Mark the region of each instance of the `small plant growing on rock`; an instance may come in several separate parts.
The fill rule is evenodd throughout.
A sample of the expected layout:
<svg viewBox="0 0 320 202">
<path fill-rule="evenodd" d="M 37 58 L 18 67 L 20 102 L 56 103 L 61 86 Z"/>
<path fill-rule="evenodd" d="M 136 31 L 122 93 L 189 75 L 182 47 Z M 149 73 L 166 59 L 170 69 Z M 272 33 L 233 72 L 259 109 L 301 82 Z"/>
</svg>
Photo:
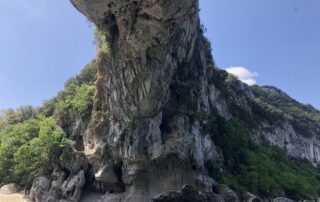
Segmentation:
<svg viewBox="0 0 320 202">
<path fill-rule="evenodd" d="M 95 34 L 96 42 L 101 48 L 104 53 L 109 54 L 113 51 L 111 51 L 111 47 L 110 43 L 107 38 L 105 34 L 97 27 L 95 27 Z"/>
</svg>

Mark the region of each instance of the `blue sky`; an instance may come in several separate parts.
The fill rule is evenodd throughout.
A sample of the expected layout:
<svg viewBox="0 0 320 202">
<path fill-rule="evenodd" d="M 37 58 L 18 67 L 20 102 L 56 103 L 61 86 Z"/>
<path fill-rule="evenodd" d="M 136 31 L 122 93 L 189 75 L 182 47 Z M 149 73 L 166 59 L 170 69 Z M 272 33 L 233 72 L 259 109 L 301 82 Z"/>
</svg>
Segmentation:
<svg viewBox="0 0 320 202">
<path fill-rule="evenodd" d="M 58 91 L 63 89 L 64 83 L 67 79 L 79 72 L 83 66 L 95 57 L 95 48 L 93 42 L 93 33 L 92 28 L 85 18 L 77 12 L 67 0 L 0 0 L 0 108 L 16 107 L 28 104 L 39 106 L 43 100 L 53 97 Z"/>
<path fill-rule="evenodd" d="M 273 85 L 283 90 L 299 101 L 305 103 L 310 103 L 320 109 L 320 39 L 320 0 L 310 0 L 306 1 L 300 0 L 223 0 L 201 0 L 202 6 L 201 16 L 203 24 L 207 27 L 207 31 L 206 35 L 210 38 L 213 48 L 213 54 L 217 64 L 222 68 L 242 66 L 257 74 L 256 80 L 259 85 Z"/>
<path fill-rule="evenodd" d="M 320 96 L 319 92 L 320 80 L 319 50 L 320 46 L 320 0 L 258 0 L 200 0 L 201 6 L 201 19 L 207 30 L 206 34 L 212 43 L 214 57 L 218 66 L 222 68 L 237 67 L 245 68 L 259 85 L 273 85 L 280 88 L 299 101 L 312 104 L 320 109 Z M 85 64 L 95 57 L 95 48 L 93 42 L 92 28 L 85 18 L 76 11 L 67 0 L 0 0 L 0 108 L 16 107 L 28 104 L 39 106 L 43 100 L 53 97 L 59 90 L 63 89 L 63 85 L 66 80 L 80 71 Z"/>
</svg>

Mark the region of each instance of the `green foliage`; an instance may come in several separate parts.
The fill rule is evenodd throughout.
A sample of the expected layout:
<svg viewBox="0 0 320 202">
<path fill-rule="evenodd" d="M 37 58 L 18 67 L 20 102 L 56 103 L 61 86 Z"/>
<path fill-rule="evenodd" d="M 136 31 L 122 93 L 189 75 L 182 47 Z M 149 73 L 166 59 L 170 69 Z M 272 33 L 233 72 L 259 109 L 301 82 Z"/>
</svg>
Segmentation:
<svg viewBox="0 0 320 202">
<path fill-rule="evenodd" d="M 299 134 L 309 137 L 316 135 L 316 131 L 318 130 L 318 124 L 320 121 L 320 112 L 309 105 L 304 105 L 296 101 L 280 90 L 274 87 L 267 86 L 261 87 L 256 86 L 252 86 L 251 89 L 254 94 L 256 98 L 252 104 L 254 105 L 253 109 L 263 109 L 258 111 L 261 118 L 268 119 L 272 123 L 271 119 L 277 121 L 281 120 L 285 120 L 292 124 L 294 128 Z M 262 110 L 266 113 L 261 115 Z"/>
<path fill-rule="evenodd" d="M 213 57 L 212 54 L 212 50 L 211 43 L 208 38 L 204 37 L 203 41 L 205 53 L 206 59 L 207 64 L 212 66 L 213 67 L 215 66 L 215 62 Z"/>
<path fill-rule="evenodd" d="M 212 68 L 213 73 L 211 79 L 210 77 L 210 82 L 215 84 L 215 85 L 221 92 L 221 93 L 225 94 L 224 93 L 225 80 L 228 78 L 228 74 L 229 75 L 227 71 L 216 68 Z"/>
<path fill-rule="evenodd" d="M 95 36 L 98 46 L 99 44 L 101 48 L 104 53 L 108 54 L 112 53 L 110 44 L 105 34 L 97 27 L 95 27 Z"/>
<path fill-rule="evenodd" d="M 275 87 L 267 86 L 260 87 L 258 86 L 251 86 L 243 85 L 236 77 L 229 74 L 225 71 L 217 68 L 212 68 L 213 73 L 210 82 L 214 84 L 219 91 L 221 97 L 225 100 L 229 110 L 232 115 L 244 121 L 245 125 L 249 125 L 253 128 L 259 128 L 262 122 L 268 123 L 272 126 L 283 126 L 284 123 L 290 123 L 294 128 L 297 133 L 306 137 L 311 137 L 317 135 L 316 131 L 319 131 L 320 112 L 311 106 L 302 104 L 293 99 L 285 93 Z M 243 102 L 239 102 L 239 100 L 243 100 Z"/>
<path fill-rule="evenodd" d="M 37 109 L 36 109 L 31 106 L 21 106 L 15 110 L 11 109 L 7 109 L 3 110 L 2 111 L 0 114 L 0 129 L 1 129 L 10 124 L 13 124 L 20 123 L 31 118 L 33 118 L 38 114 Z"/>
<path fill-rule="evenodd" d="M 305 199 L 311 199 L 320 196 L 320 175 L 317 169 L 308 163 L 295 160 L 288 157 L 285 152 L 278 148 L 254 144 L 250 138 L 248 128 L 242 121 L 235 119 L 228 121 L 225 120 L 217 114 L 213 114 L 211 118 L 209 131 L 213 140 L 221 151 L 224 164 L 218 163 L 219 167 L 208 167 L 214 177 L 218 173 L 220 182 L 227 184 L 237 191 L 241 192 L 246 190 L 254 193 L 264 198 L 275 197 L 283 195 L 296 200 Z"/>
<path fill-rule="evenodd" d="M 91 107 L 92 103 L 92 98 L 94 94 L 95 86 L 91 86 L 84 84 L 78 88 L 75 95 L 71 101 L 70 100 L 71 106 L 72 108 L 80 114 L 85 114 L 88 110 L 90 105 Z"/>
<path fill-rule="evenodd" d="M 133 145 L 133 132 L 136 126 L 136 122 L 135 118 L 127 118 L 125 121 L 126 128 L 128 133 L 129 140 L 129 144 L 132 145 Z"/>
<path fill-rule="evenodd" d="M 96 62 L 97 61 L 93 60 L 88 64 L 87 64 L 75 78 L 77 85 L 84 85 L 82 84 L 94 85 L 96 80 L 97 80 L 97 69 Z"/>
<path fill-rule="evenodd" d="M 70 95 L 66 96 L 64 100 L 59 101 L 56 106 L 56 110 L 55 113 L 57 116 L 61 116 L 71 110 L 83 117 L 87 116 L 90 114 L 90 110 L 92 105 L 95 86 L 91 85 L 84 84 L 79 87 L 77 85 L 74 89 L 74 92 Z"/>
<path fill-rule="evenodd" d="M 30 187 L 33 179 L 37 176 L 43 175 L 49 177 L 54 169 L 65 164 L 67 165 L 74 153 L 74 149 L 70 145 L 67 136 L 61 128 L 57 126 L 57 122 L 63 127 L 74 119 L 75 115 L 81 118 L 88 118 L 91 113 L 95 88 L 95 82 L 97 78 L 97 71 L 96 62 L 92 61 L 82 70 L 80 74 L 68 80 L 65 85 L 65 89 L 58 94 L 55 98 L 45 102 L 41 108 L 37 109 L 28 106 L 24 106 L 14 110 L 10 109 L 2 111 L 0 115 L 0 184 L 10 183 L 14 182 L 24 187 Z"/>
<path fill-rule="evenodd" d="M 58 165 L 59 159 L 65 148 L 69 147 L 68 142 L 62 129 L 56 126 L 55 121 L 52 117 L 48 118 L 40 116 L 40 117 L 27 120 L 27 121 L 9 126 L 0 132 L 0 183 L 4 184 L 5 183 L 15 182 L 24 187 L 30 187 L 34 178 L 40 175 L 48 175 L 53 171 L 54 167 Z"/>
<path fill-rule="evenodd" d="M 90 115 L 93 103 L 93 97 L 95 89 L 95 82 L 97 78 L 97 69 L 95 59 L 92 62 L 85 66 L 85 67 L 80 74 L 70 79 L 66 82 L 64 90 L 58 93 L 56 97 L 50 100 L 46 101 L 40 109 L 40 112 L 47 116 L 55 116 L 58 120 L 62 120 L 67 119 L 71 113 L 78 114 L 82 118 L 86 118 Z"/>
</svg>

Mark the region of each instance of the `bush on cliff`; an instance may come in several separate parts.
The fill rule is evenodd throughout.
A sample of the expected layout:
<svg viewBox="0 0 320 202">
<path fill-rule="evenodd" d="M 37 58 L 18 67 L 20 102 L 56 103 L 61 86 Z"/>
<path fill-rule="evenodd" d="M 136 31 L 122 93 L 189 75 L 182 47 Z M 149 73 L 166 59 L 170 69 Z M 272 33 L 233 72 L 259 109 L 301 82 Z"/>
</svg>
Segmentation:
<svg viewBox="0 0 320 202">
<path fill-rule="evenodd" d="M 43 175 L 49 175 L 58 164 L 61 155 L 68 146 L 68 142 L 62 129 L 57 126 L 55 120 L 51 117 L 47 118 L 40 115 L 39 117 L 30 119 L 22 123 L 11 125 L 0 131 L 0 179 L 2 184 L 14 182 L 24 187 L 28 187 L 32 185 L 32 181 L 36 176 Z"/>
</svg>

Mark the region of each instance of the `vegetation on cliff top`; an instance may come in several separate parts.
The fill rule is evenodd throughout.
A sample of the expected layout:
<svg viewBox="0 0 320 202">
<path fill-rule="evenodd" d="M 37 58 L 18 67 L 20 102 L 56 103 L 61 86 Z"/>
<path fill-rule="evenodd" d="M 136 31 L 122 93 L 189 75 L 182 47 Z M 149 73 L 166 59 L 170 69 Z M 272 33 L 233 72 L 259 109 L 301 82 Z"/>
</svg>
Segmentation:
<svg viewBox="0 0 320 202">
<path fill-rule="evenodd" d="M 282 91 L 274 87 L 268 86 L 259 87 L 257 86 L 252 86 L 251 89 L 256 98 L 255 97 L 255 101 L 266 111 L 270 112 L 268 116 L 274 119 L 272 120 L 277 120 L 282 119 L 288 121 L 300 135 L 307 137 L 311 137 L 317 135 L 320 130 L 320 112 L 314 108 L 310 105 L 305 105 L 298 102 L 290 97 Z"/>
</svg>

